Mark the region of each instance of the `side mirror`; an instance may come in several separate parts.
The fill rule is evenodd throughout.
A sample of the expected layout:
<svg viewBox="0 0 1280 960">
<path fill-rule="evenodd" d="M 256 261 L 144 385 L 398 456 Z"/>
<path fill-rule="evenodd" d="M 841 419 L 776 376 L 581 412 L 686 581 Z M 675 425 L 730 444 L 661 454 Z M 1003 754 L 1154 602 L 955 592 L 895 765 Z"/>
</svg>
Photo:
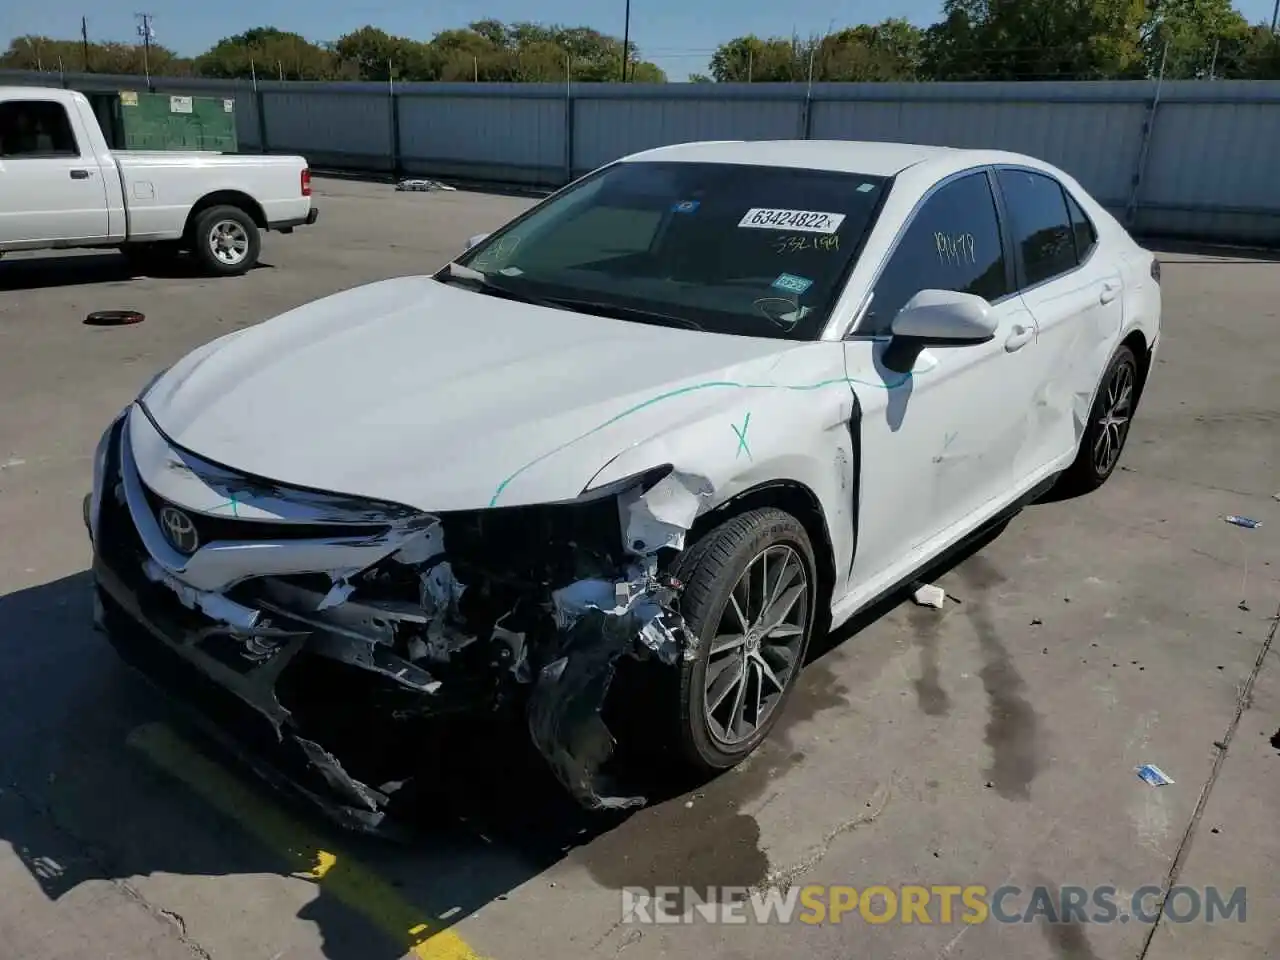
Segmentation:
<svg viewBox="0 0 1280 960">
<path fill-rule="evenodd" d="M 928 342 L 961 344 L 986 342 L 994 336 L 997 326 L 988 301 L 976 295 L 953 291 L 927 289 L 918 292 L 908 301 L 890 323 L 892 336 Z"/>
<path fill-rule="evenodd" d="M 469 250 L 485 240 L 490 235 L 487 233 L 482 233 L 470 237 L 467 241 L 464 249 Z"/>
</svg>

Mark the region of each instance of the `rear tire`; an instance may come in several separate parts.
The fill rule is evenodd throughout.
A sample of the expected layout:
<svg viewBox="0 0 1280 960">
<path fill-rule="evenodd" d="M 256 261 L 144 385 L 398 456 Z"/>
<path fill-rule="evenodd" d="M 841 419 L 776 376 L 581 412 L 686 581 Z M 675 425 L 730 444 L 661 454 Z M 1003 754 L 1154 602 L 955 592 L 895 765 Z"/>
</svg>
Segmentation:
<svg viewBox="0 0 1280 960">
<path fill-rule="evenodd" d="M 1121 345 L 1112 357 L 1100 381 L 1086 428 L 1082 436 L 1076 458 L 1062 475 L 1055 486 L 1055 491 L 1068 495 L 1082 495 L 1100 488 L 1115 470 L 1126 442 L 1136 404 L 1139 384 L 1137 359 L 1129 347 Z"/>
<path fill-rule="evenodd" d="M 672 574 L 684 583 L 679 609 L 692 638 L 697 638 L 695 657 L 680 664 L 676 710 L 678 748 L 688 768 L 705 775 L 735 766 L 757 748 L 777 722 L 802 669 L 820 601 L 813 548 L 805 529 L 794 517 L 776 508 L 755 509 L 726 521 L 703 536 L 680 556 Z"/>
<path fill-rule="evenodd" d="M 236 206 L 219 205 L 204 211 L 196 218 L 192 232 L 192 250 L 206 271 L 219 276 L 237 276 L 246 273 L 258 263 L 261 246 L 261 233 L 248 213 Z"/>
</svg>

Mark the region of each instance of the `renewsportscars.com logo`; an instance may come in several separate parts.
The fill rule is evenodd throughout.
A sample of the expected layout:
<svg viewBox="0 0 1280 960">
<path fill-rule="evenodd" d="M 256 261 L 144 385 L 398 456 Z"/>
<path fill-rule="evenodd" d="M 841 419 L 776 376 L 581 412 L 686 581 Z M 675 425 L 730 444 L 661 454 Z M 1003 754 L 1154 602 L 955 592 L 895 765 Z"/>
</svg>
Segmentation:
<svg viewBox="0 0 1280 960">
<path fill-rule="evenodd" d="M 1227 894 L 1215 887 L 1174 886 L 1165 894 L 1161 885 L 1146 885 L 1126 894 L 1113 885 L 1020 888 L 1009 884 L 992 889 L 982 885 L 876 885 L 860 888 L 843 885 L 810 885 L 782 890 L 756 890 L 744 887 L 686 887 L 622 888 L 622 924 L 673 924 L 705 922 L 715 924 L 817 924 L 856 921 L 870 924 L 1035 923 L 1155 923 L 1161 916 L 1174 923 L 1246 921 L 1246 887 L 1236 887 Z"/>
</svg>

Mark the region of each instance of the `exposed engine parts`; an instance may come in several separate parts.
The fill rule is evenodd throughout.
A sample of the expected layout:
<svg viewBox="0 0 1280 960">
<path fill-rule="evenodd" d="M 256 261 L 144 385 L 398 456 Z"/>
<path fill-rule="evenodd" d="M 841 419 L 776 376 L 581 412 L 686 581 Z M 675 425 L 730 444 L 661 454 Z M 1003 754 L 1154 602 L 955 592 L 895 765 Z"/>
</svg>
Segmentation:
<svg viewBox="0 0 1280 960">
<path fill-rule="evenodd" d="M 153 627 L 154 639 L 265 718 L 277 741 L 308 766 L 331 799 L 321 801 L 349 825 L 377 829 L 392 797 L 414 774 L 412 741 L 421 722 L 433 716 L 520 705 L 533 742 L 567 790 L 586 808 L 601 809 L 642 805 L 644 798 L 612 790 L 599 773 L 615 744 L 600 715 L 620 658 L 628 656 L 674 664 L 694 651 L 678 610 L 681 585 L 665 572 L 711 490 L 703 479 L 665 471 L 569 503 L 420 515 L 308 492 L 301 502 L 284 489 L 229 477 L 223 469 L 184 457 L 180 469 L 213 490 L 229 490 L 244 513 L 279 513 L 280 502 L 302 503 L 307 516 L 296 524 L 211 518 L 188 507 L 192 529 L 237 538 L 206 541 L 180 566 L 155 517 L 162 509 L 187 514 L 143 485 L 129 449 L 127 424 L 106 463 L 98 564 L 101 582 L 130 585 L 124 612 Z M 356 570 L 349 561 L 353 556 L 372 560 Z M 373 741 L 402 747 L 368 751 Z"/>
</svg>

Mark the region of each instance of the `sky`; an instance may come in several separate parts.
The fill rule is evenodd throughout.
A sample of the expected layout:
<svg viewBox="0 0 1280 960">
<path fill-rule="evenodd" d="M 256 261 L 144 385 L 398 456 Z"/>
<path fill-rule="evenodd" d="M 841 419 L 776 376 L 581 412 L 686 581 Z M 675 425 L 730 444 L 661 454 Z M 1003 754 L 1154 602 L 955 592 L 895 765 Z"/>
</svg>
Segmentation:
<svg viewBox="0 0 1280 960">
<path fill-rule="evenodd" d="M 263 24 L 294 32 L 316 41 L 333 40 L 359 26 L 371 23 L 391 33 L 426 40 L 439 31 L 486 18 L 591 27 L 608 34 L 623 35 L 625 0 L 542 0 L 537 4 L 513 0 L 230 0 L 208 3 L 189 0 L 48 0 L 32 3 L 10 0 L 0 14 L 0 41 L 29 33 L 69 39 L 79 36 L 81 15 L 88 17 L 90 39 L 128 41 L 136 37 L 135 11 L 151 12 L 157 42 L 188 56 L 202 52 L 223 37 Z M 762 36 L 806 36 L 844 25 L 875 22 L 890 17 L 902 17 L 923 26 L 938 18 L 942 0 L 793 0 L 768 2 L 736 0 L 631 0 L 631 36 L 644 58 L 660 65 L 672 80 L 685 80 L 690 73 L 706 71 L 709 57 L 720 42 L 750 33 Z M 1274 0 L 1237 0 L 1236 6 L 1251 22 L 1270 21 Z"/>
</svg>

